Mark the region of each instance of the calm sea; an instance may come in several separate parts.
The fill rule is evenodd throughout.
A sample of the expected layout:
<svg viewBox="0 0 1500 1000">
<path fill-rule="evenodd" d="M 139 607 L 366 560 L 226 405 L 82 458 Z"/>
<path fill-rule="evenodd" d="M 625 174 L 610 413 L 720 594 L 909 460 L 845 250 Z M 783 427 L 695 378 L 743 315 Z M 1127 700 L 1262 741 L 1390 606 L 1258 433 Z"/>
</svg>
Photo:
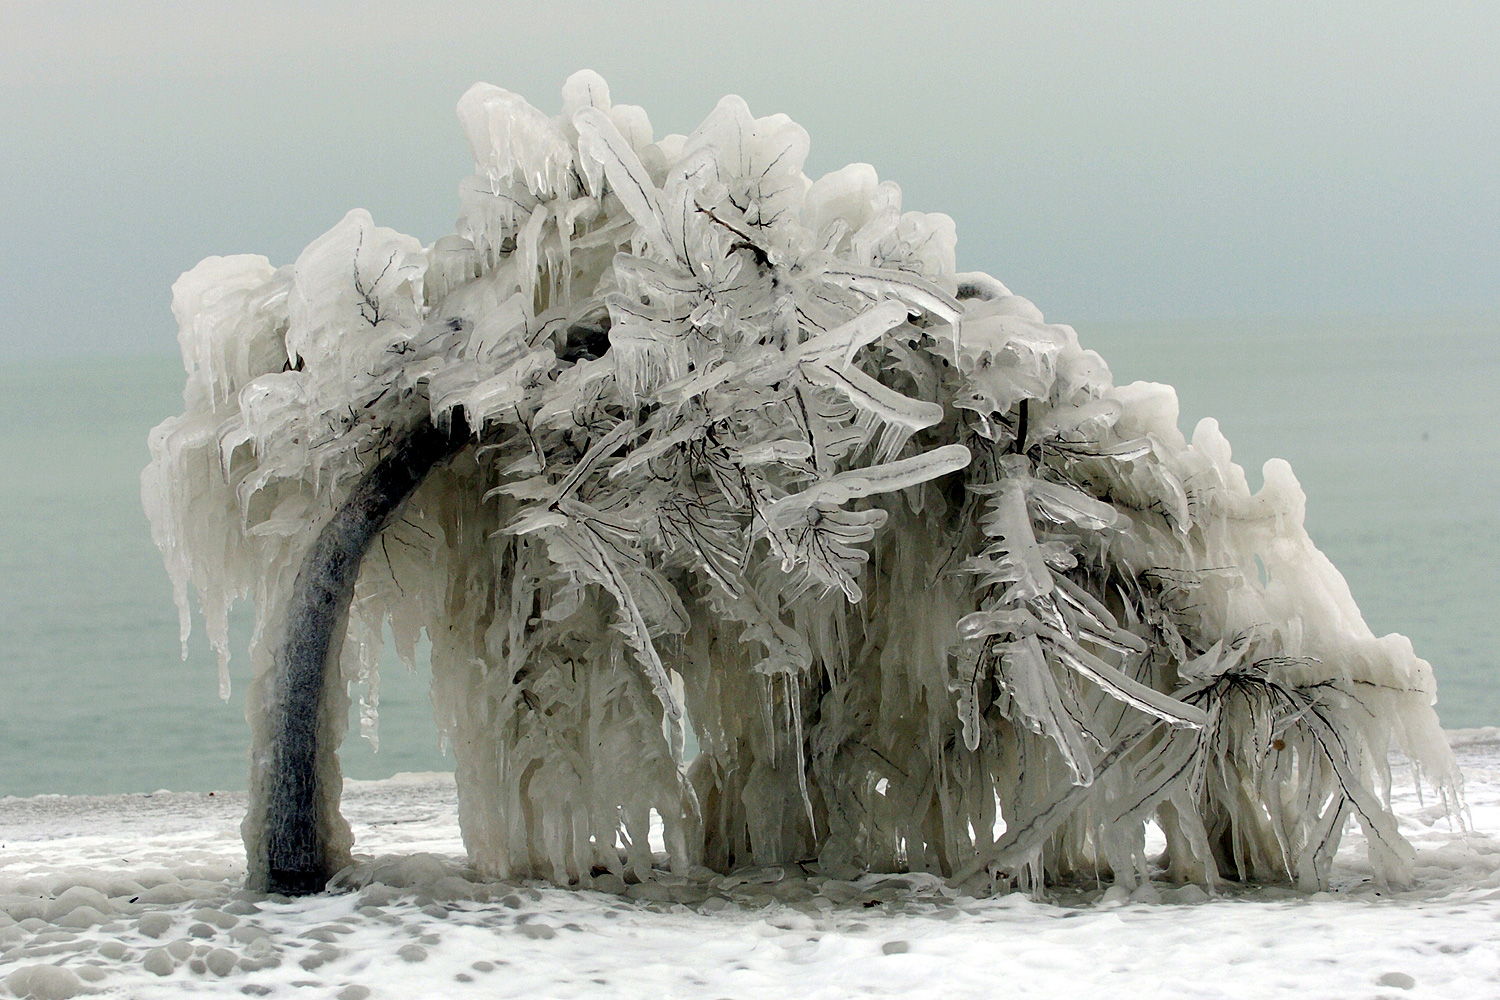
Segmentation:
<svg viewBox="0 0 1500 1000">
<path fill-rule="evenodd" d="M 1308 523 L 1315 540 L 1343 572 L 1375 632 L 1403 631 L 1437 670 L 1442 721 L 1450 728 L 1500 724 L 1500 364 L 1500 316 L 1413 319 L 1088 324 L 1079 335 L 1109 361 L 1118 383 L 1142 378 L 1177 385 L 1187 433 L 1202 416 L 1216 416 L 1256 487 L 1264 460 L 1289 459 L 1309 495 Z M 213 660 L 199 628 L 186 663 L 179 658 L 170 588 L 139 506 L 138 485 L 148 428 L 180 409 L 181 368 L 175 356 L 11 364 L 0 366 L 0 795 L 243 788 L 248 731 L 242 713 L 247 624 L 240 618 L 233 698 L 219 702 Z M 423 676 L 388 661 L 382 678 L 381 751 L 352 736 L 341 751 L 346 772 L 357 778 L 453 767 L 439 751 Z"/>
</svg>

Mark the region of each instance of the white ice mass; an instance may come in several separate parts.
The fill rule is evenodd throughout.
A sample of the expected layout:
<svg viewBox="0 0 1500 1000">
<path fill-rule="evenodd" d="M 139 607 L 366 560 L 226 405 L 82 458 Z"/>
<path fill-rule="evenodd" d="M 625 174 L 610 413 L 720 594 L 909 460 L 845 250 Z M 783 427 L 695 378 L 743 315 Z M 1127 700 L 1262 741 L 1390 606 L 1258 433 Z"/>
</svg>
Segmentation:
<svg viewBox="0 0 1500 1000">
<path fill-rule="evenodd" d="M 1255 493 L 1212 419 L 1184 438 L 1173 389 L 1154 383 L 1115 386 L 1104 360 L 991 276 L 957 271 L 953 220 L 902 209 L 899 188 L 859 163 L 811 181 L 802 171 L 809 136 L 785 116 L 757 118 L 730 96 L 689 136 L 655 137 L 644 110 L 611 102 L 603 79 L 584 71 L 568 80 L 555 118 L 496 86 L 475 85 L 458 105 L 477 168 L 461 185 L 458 230 L 426 247 L 355 210 L 281 269 L 256 256 L 209 257 L 173 287 L 187 377 L 185 412 L 155 429 L 142 494 L 188 630 L 191 591 L 224 663 L 231 603 L 254 602 L 251 796 L 243 829 L 251 888 L 313 891 L 352 861 L 336 753 L 356 690 L 364 734 L 374 740 L 384 624 L 409 662 L 423 628 L 431 638 L 435 715 L 457 762 L 459 827 L 478 875 L 580 886 L 651 880 L 653 811 L 674 878 L 707 879 L 747 867 L 811 863 L 826 877 L 931 872 L 972 895 L 1099 877 L 1132 892 L 1150 875 L 1147 828 L 1162 830 L 1168 877 L 1212 891 L 1224 879 L 1323 887 L 1348 821 L 1360 824 L 1374 880 L 1397 887 L 1412 877 L 1413 852 L 1390 810 L 1392 752 L 1405 753 L 1444 803 L 1456 801 L 1460 776 L 1434 713 L 1434 675 L 1403 636 L 1376 637 L 1303 525 L 1305 497 L 1287 464 L 1270 461 Z"/>
</svg>

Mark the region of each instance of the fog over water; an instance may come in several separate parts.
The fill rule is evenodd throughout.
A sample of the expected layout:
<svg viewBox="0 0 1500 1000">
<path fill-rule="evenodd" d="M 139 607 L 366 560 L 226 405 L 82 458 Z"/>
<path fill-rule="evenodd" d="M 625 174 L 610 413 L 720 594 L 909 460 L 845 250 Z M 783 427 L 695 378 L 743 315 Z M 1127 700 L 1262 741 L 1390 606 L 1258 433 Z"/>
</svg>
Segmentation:
<svg viewBox="0 0 1500 1000">
<path fill-rule="evenodd" d="M 809 175 L 864 161 L 902 186 L 907 207 L 953 215 L 965 266 L 991 272 L 1061 322 L 1177 317 L 1500 310 L 1500 4 L 1400 2 L 1185 4 L 1179 2 L 703 3 L 596 0 L 558 4 L 466 0 L 422 6 L 379 0 L 322 3 L 131 2 L 0 3 L 0 226 L 12 251 L 0 275 L 2 356 L 170 350 L 166 292 L 176 276 L 209 254 L 253 252 L 283 264 L 355 206 L 427 243 L 450 231 L 469 157 L 453 111 L 460 94 L 480 80 L 515 91 L 551 115 L 566 76 L 585 66 L 604 74 L 615 102 L 644 106 L 658 135 L 691 130 L 725 93 L 739 93 L 758 116 L 784 112 L 810 132 Z"/>
<path fill-rule="evenodd" d="M 1500 470 L 1500 316 L 1433 319 L 1085 325 L 1081 341 L 1103 354 L 1120 382 L 1144 378 L 1178 385 L 1186 432 L 1203 416 L 1216 415 L 1255 487 L 1266 458 L 1288 458 L 1309 495 L 1308 520 L 1313 538 L 1343 572 L 1374 631 L 1406 633 L 1438 673 L 1441 717 L 1447 728 L 1500 724 L 1500 614 L 1495 565 L 1500 559 L 1500 521 L 1494 490 Z M 233 698 L 219 702 L 214 661 L 198 624 L 186 663 L 179 660 L 171 590 L 140 508 L 137 476 L 145 461 L 148 427 L 180 408 L 181 365 L 169 355 L 12 364 L 0 371 L 0 577 L 0 794 L 243 788 L 248 731 L 242 716 L 249 617 L 241 614 Z M 439 751 L 423 671 L 412 674 L 388 656 L 382 679 L 381 750 L 351 736 L 341 753 L 346 772 L 359 778 L 453 766 Z"/>
<path fill-rule="evenodd" d="M 0 289 L 0 794 L 244 787 L 244 614 L 231 702 L 222 704 L 202 630 L 180 662 L 170 589 L 138 503 L 147 429 L 181 407 L 168 289 L 178 274 L 209 254 L 260 253 L 281 265 L 355 206 L 427 243 L 450 231 L 469 158 L 452 108 L 469 84 L 481 79 L 517 91 L 551 114 L 563 79 L 585 65 L 604 74 L 617 102 L 644 105 L 659 135 L 690 131 L 724 93 L 740 93 L 758 115 L 784 111 L 811 133 L 810 174 L 862 160 L 902 185 L 906 207 L 954 216 L 961 267 L 988 270 L 1106 357 L 1120 383 L 1142 378 L 1178 386 L 1187 434 L 1202 416 L 1218 417 L 1253 485 L 1266 458 L 1288 458 L 1307 491 L 1311 535 L 1344 573 L 1375 632 L 1403 631 L 1438 671 L 1441 719 L 1450 727 L 1500 724 L 1500 573 L 1500 127 L 1500 5 L 1484 3 L 1138 3 L 455 3 L 358 3 L 0 3 L 0 225 L 9 251 Z M 388 662 L 382 686 L 381 753 L 351 738 L 342 759 L 355 777 L 452 766 L 437 750 L 424 676 Z"/>
</svg>

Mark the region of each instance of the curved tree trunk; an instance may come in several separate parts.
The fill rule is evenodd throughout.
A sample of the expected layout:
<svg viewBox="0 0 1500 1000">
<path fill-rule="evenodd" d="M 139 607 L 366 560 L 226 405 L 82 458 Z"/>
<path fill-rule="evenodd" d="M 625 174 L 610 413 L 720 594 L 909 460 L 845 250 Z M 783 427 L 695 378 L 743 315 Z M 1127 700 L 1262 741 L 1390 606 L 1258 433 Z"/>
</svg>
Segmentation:
<svg viewBox="0 0 1500 1000">
<path fill-rule="evenodd" d="M 426 419 L 360 479 L 351 494 L 319 534 L 300 567 L 288 609 L 282 645 L 276 650 L 271 709 L 273 733 L 264 798 L 264 850 L 249 858 L 249 885 L 262 890 L 300 896 L 321 891 L 343 862 L 345 850 L 330 844 L 329 819 L 337 820 L 340 792 L 334 747 L 319 747 L 319 724 L 332 671 L 336 672 L 350 603 L 361 562 L 368 547 L 426 476 L 468 442 L 469 429 L 461 409 L 454 409 L 450 427 L 441 429 Z M 322 759 L 335 761 L 332 765 L 319 765 Z"/>
</svg>

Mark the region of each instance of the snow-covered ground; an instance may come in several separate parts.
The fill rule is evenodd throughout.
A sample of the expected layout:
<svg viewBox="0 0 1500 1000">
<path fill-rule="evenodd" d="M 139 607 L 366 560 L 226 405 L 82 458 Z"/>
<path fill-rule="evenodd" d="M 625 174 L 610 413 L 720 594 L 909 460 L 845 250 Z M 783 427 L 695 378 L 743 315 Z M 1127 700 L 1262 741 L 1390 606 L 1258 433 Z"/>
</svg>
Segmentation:
<svg viewBox="0 0 1500 1000">
<path fill-rule="evenodd" d="M 1419 849 L 1418 884 L 1393 895 L 1371 885 L 1358 831 L 1347 837 L 1331 891 L 1309 897 L 1273 887 L 1234 891 L 1209 899 L 1195 887 L 1145 886 L 1131 899 L 1097 889 L 1075 890 L 1039 903 L 1019 894 L 981 900 L 959 896 L 929 876 L 887 876 L 842 883 L 794 868 L 750 871 L 700 884 L 664 876 L 615 894 L 479 881 L 465 871 L 451 775 L 416 775 L 348 784 L 344 801 L 361 852 L 372 856 L 351 878 L 361 889 L 293 901 L 242 892 L 241 793 L 0 798 L 0 982 L 16 996 L 176 997 L 212 993 L 283 997 L 741 997 L 1271 997 L 1500 997 L 1500 730 L 1453 733 L 1465 775 L 1473 828 L 1461 833 L 1408 787 L 1395 793 L 1403 830 Z"/>
</svg>

